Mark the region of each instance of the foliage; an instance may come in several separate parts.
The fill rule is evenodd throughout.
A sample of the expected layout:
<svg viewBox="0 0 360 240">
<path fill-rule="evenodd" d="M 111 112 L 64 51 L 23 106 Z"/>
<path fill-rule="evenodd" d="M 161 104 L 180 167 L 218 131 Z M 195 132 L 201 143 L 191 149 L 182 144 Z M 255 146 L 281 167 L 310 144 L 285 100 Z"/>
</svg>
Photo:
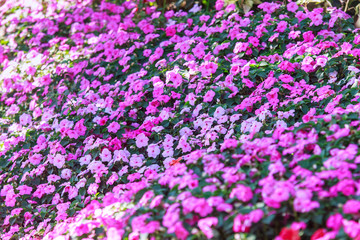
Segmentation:
<svg viewBox="0 0 360 240">
<path fill-rule="evenodd" d="M 359 209 L 359 165 L 360 111 L 359 76 L 360 38 L 349 15 L 336 8 L 307 10 L 292 2 L 285 5 L 267 2 L 260 3 L 255 13 L 218 0 L 214 11 L 206 12 L 196 4 L 188 11 L 162 11 L 149 2 L 120 1 L 116 3 L 83 1 L 24 2 L 8 1 L 0 9 L 5 36 L 0 40 L 0 80 L 0 219 L 1 239 L 278 239 L 360 239 Z"/>
</svg>

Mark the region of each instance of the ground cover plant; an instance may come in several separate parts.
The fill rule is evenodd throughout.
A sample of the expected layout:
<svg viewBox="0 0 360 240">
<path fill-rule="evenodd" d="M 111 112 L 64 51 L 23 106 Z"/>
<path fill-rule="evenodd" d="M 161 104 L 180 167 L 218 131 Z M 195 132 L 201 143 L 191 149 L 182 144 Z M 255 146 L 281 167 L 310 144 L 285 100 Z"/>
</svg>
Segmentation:
<svg viewBox="0 0 360 240">
<path fill-rule="evenodd" d="M 360 156 L 359 152 L 360 124 L 359 74 L 360 36 L 350 16 L 336 8 L 307 10 L 293 2 L 262 2 L 256 10 L 245 13 L 234 5 L 218 0 L 213 11 L 207 11 L 197 4 L 187 11 L 161 11 L 150 1 L 99 1 L 67 1 L 6 1 L 0 8 L 2 37 L 0 41 L 0 221 L 1 239 L 263 239 L 360 239 Z"/>
</svg>

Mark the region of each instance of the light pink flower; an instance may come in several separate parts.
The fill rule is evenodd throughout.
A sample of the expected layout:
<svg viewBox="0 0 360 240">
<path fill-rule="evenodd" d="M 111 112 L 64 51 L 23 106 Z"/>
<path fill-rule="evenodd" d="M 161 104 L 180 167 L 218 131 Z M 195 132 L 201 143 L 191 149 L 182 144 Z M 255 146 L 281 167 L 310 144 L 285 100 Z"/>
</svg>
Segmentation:
<svg viewBox="0 0 360 240">
<path fill-rule="evenodd" d="M 24 126 L 30 124 L 32 122 L 32 118 L 31 115 L 24 113 L 20 116 L 19 121 L 20 119 L 20 124 Z"/>
<path fill-rule="evenodd" d="M 109 149 L 108 148 L 104 148 L 100 154 L 100 157 L 103 162 L 107 162 L 111 161 L 112 157 L 112 155 Z"/>
<path fill-rule="evenodd" d="M 61 178 L 68 180 L 71 178 L 71 173 L 72 173 L 70 169 L 63 169 L 61 173 Z"/>
<path fill-rule="evenodd" d="M 97 193 L 98 187 L 99 187 L 97 183 L 91 183 L 88 188 L 87 193 L 91 195 L 93 195 Z"/>
<path fill-rule="evenodd" d="M 155 158 L 160 154 L 160 150 L 159 146 L 155 144 L 152 144 L 148 146 L 147 150 L 148 156 L 152 158 Z"/>
<path fill-rule="evenodd" d="M 149 139 L 146 137 L 144 133 L 140 133 L 142 134 L 137 135 L 136 140 L 136 145 L 139 149 L 140 148 L 147 146 L 148 144 Z"/>
<path fill-rule="evenodd" d="M 211 90 L 209 90 L 205 95 L 203 99 L 204 102 L 210 102 L 212 101 L 214 96 L 215 96 L 215 92 Z"/>
<path fill-rule="evenodd" d="M 53 165 L 57 167 L 58 168 L 62 168 L 65 163 L 65 158 L 64 156 L 60 154 L 56 154 L 53 160 Z"/>
<path fill-rule="evenodd" d="M 130 166 L 133 167 L 141 167 L 143 164 L 143 159 L 140 155 L 134 154 L 133 154 L 130 159 Z"/>
<path fill-rule="evenodd" d="M 108 132 L 117 133 L 117 132 L 120 128 L 120 127 L 119 123 L 115 122 L 113 122 L 107 127 L 108 131 Z"/>
<path fill-rule="evenodd" d="M 214 117 L 218 119 L 225 114 L 225 112 L 224 107 L 223 109 L 220 105 L 219 107 L 217 107 L 214 113 Z"/>
</svg>

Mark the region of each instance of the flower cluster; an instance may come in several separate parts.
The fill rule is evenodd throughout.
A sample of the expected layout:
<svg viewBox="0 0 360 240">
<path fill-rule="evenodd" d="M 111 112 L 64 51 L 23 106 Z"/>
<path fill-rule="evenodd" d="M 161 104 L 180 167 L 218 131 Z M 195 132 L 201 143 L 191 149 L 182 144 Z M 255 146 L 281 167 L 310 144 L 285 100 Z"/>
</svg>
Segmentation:
<svg viewBox="0 0 360 240">
<path fill-rule="evenodd" d="M 89 1 L 40 1 L 18 2 L 9 0 L 0 8 L 1 26 L 5 37 L 0 42 L 0 228 L 1 239 L 201 239 L 360 239 L 360 187 L 359 118 L 360 36 L 354 28 L 349 16 L 336 8 L 307 10 L 291 1 L 286 5 L 264 2 L 258 6 L 258 11 L 244 14 L 233 5 L 217 0 L 216 11 L 206 12 L 196 5 L 190 11 L 160 11 L 149 2 L 123 1 L 93 3 Z"/>
</svg>

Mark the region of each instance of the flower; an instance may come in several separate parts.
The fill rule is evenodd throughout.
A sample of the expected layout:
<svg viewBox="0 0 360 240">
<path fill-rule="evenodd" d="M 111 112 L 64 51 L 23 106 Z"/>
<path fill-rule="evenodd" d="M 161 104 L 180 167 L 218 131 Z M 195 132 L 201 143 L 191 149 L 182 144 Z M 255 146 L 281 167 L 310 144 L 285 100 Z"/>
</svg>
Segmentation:
<svg viewBox="0 0 360 240">
<path fill-rule="evenodd" d="M 71 178 L 71 170 L 69 169 L 63 169 L 61 173 L 61 178 L 68 180 Z"/>
<path fill-rule="evenodd" d="M 103 162 L 107 162 L 111 161 L 112 157 L 112 155 L 109 149 L 108 148 L 104 148 L 100 154 L 100 157 Z"/>
<path fill-rule="evenodd" d="M 107 128 L 109 132 L 116 133 L 120 128 L 120 127 L 119 123 L 115 122 L 112 122 Z"/>
<path fill-rule="evenodd" d="M 87 191 L 88 194 L 93 195 L 97 193 L 98 187 L 99 187 L 97 183 L 91 183 L 88 188 Z"/>
<path fill-rule="evenodd" d="M 147 146 L 148 144 L 149 139 L 146 137 L 144 133 L 140 133 L 142 134 L 137 135 L 136 140 L 136 146 L 139 148 Z"/>
<path fill-rule="evenodd" d="M 286 6 L 288 11 L 291 12 L 295 13 L 298 9 L 299 8 L 296 2 L 291 2 L 286 5 L 288 6 Z"/>
<path fill-rule="evenodd" d="M 296 230 L 291 229 L 293 228 L 282 228 L 281 233 L 280 231 L 279 237 L 283 240 L 300 240 L 299 232 Z"/>
<path fill-rule="evenodd" d="M 58 168 L 62 168 L 65 163 L 65 158 L 64 156 L 60 154 L 56 154 L 53 160 L 53 165 L 57 167 Z"/>
<path fill-rule="evenodd" d="M 236 233 L 240 232 L 243 233 L 248 233 L 250 230 L 251 225 L 251 221 L 248 219 L 246 215 L 238 214 L 234 219 L 233 227 L 233 231 Z"/>
<path fill-rule="evenodd" d="M 251 188 L 241 184 L 238 184 L 231 192 L 229 196 L 231 198 L 237 197 L 240 200 L 244 202 L 248 202 L 249 201 L 253 198 L 253 194 Z"/>
<path fill-rule="evenodd" d="M 215 96 L 215 92 L 211 90 L 209 90 L 205 95 L 203 99 L 204 102 L 210 102 L 212 101 L 214 96 Z"/>
<path fill-rule="evenodd" d="M 143 164 L 143 160 L 141 156 L 142 155 L 133 154 L 130 159 L 130 166 L 133 167 L 141 167 Z"/>
<path fill-rule="evenodd" d="M 210 217 L 206 218 L 199 220 L 198 225 L 201 231 L 205 234 L 208 239 L 211 239 L 213 237 L 213 233 L 211 228 L 212 226 L 216 226 L 218 223 L 218 219 L 215 217 Z"/>
<path fill-rule="evenodd" d="M 214 117 L 218 119 L 225 114 L 225 112 L 224 108 L 221 107 L 217 107 L 214 113 Z"/>
<path fill-rule="evenodd" d="M 158 145 L 154 144 L 150 144 L 147 149 L 148 156 L 152 158 L 156 158 L 160 153 L 160 149 Z"/>
<path fill-rule="evenodd" d="M 311 240 L 315 240 L 320 239 L 324 236 L 325 236 L 326 232 L 325 229 L 318 229 L 318 230 L 314 232 L 315 233 L 311 236 Z"/>
</svg>

